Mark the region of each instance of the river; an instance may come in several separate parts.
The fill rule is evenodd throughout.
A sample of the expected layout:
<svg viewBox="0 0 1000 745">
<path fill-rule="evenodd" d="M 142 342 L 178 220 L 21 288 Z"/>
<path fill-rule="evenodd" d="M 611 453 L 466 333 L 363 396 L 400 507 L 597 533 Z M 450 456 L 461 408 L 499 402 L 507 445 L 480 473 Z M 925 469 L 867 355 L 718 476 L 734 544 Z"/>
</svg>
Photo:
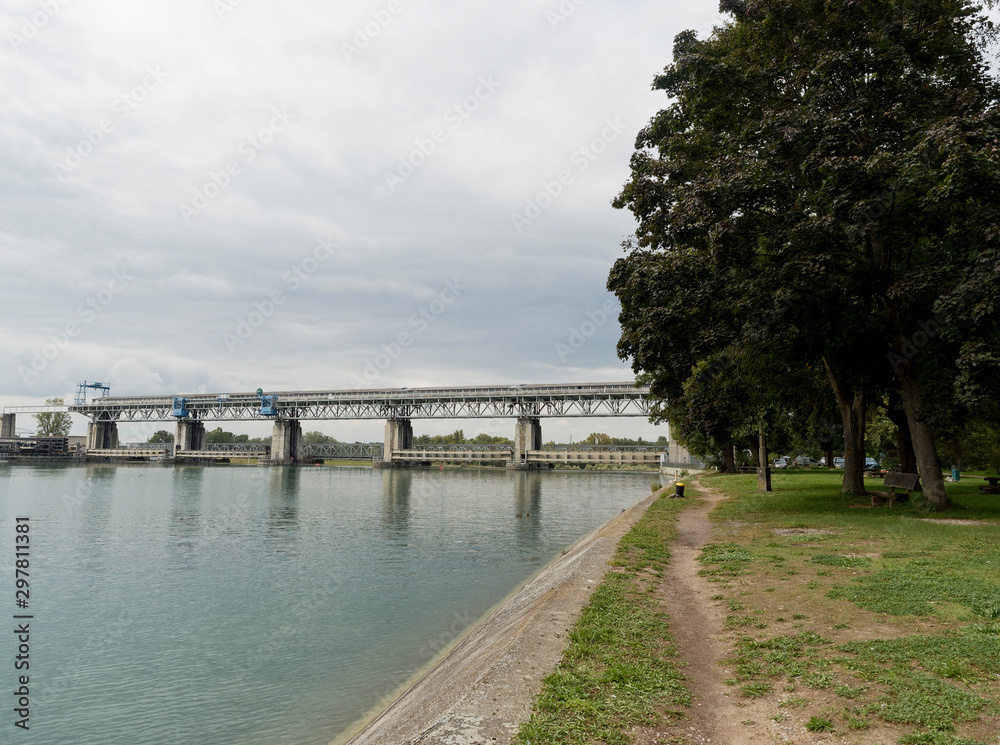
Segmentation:
<svg viewBox="0 0 1000 745">
<path fill-rule="evenodd" d="M 56 467 L 0 466 L 0 611 L 30 615 L 30 735 L 10 740 L 49 745 L 325 745 L 409 679 L 486 612 L 575 541 L 648 495 L 657 475 L 604 472 L 510 472 L 488 469 L 409 470 L 99 465 Z M 30 608 L 14 608 L 15 518 L 30 518 Z M 0 689 L 3 694 L 1 730 L 13 732 L 16 638 L 9 632 L 0 644 Z"/>
</svg>

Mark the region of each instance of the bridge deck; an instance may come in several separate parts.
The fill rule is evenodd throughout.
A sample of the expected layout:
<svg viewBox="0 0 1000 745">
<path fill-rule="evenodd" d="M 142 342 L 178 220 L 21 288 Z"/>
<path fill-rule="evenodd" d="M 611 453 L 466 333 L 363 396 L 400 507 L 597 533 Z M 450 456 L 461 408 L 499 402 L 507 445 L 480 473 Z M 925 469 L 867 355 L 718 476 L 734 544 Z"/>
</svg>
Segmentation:
<svg viewBox="0 0 1000 745">
<path fill-rule="evenodd" d="M 556 384 L 436 388 L 268 392 L 267 396 L 275 396 L 276 416 L 262 416 L 260 398 L 252 392 L 147 396 L 101 397 L 86 404 L 68 407 L 69 411 L 105 421 L 172 421 L 174 398 L 185 398 L 184 408 L 198 421 L 252 420 L 269 418 L 308 420 L 367 419 L 562 417 L 649 416 L 648 390 L 631 382 Z"/>
<path fill-rule="evenodd" d="M 169 457 L 173 451 L 169 449 L 137 448 L 116 448 L 114 449 L 90 449 L 86 451 L 86 457 L 136 458 Z"/>
</svg>

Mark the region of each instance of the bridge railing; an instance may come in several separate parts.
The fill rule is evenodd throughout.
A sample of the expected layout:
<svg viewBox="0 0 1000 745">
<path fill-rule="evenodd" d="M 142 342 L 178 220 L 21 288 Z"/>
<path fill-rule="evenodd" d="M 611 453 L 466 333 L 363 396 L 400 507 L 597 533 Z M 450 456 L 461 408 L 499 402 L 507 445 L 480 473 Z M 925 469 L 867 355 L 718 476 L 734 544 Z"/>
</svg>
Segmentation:
<svg viewBox="0 0 1000 745">
<path fill-rule="evenodd" d="M 596 445 L 583 443 L 579 444 L 566 444 L 544 445 L 540 450 L 551 451 L 601 452 L 667 452 L 668 445 L 658 444 L 628 445 Z"/>
<path fill-rule="evenodd" d="M 232 443 L 216 442 L 214 443 L 206 443 L 203 449 L 207 451 L 246 452 L 259 453 L 263 452 L 266 453 L 271 451 L 271 443 Z"/>
<path fill-rule="evenodd" d="M 135 443 L 120 444 L 118 449 L 139 450 L 157 450 L 155 451 L 166 450 L 172 452 L 174 448 L 174 444 L 169 442 L 137 442 Z"/>
<path fill-rule="evenodd" d="M 318 457 L 343 460 L 379 460 L 383 458 L 384 447 L 382 443 L 319 443 L 317 444 L 309 444 L 304 447 L 304 456 L 309 457 Z"/>
</svg>

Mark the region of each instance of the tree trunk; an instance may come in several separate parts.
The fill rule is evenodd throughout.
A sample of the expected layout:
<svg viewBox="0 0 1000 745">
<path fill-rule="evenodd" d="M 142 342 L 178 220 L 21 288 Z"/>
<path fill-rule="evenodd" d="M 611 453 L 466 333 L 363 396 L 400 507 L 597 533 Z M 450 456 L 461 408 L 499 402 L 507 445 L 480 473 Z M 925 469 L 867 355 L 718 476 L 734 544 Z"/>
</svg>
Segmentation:
<svg viewBox="0 0 1000 745">
<path fill-rule="evenodd" d="M 760 449 L 757 443 L 752 441 L 749 448 L 751 451 L 752 465 L 759 467 L 761 466 Z"/>
<path fill-rule="evenodd" d="M 827 374 L 841 413 L 845 446 L 845 465 L 842 492 L 848 494 L 867 495 L 864 483 L 864 472 L 865 458 L 864 443 L 866 416 L 866 404 L 863 391 L 854 391 L 851 397 L 843 390 L 835 373 L 824 357 Z"/>
<path fill-rule="evenodd" d="M 737 473 L 737 471 L 734 455 L 734 447 L 731 438 L 727 438 L 721 443 L 724 462 L 724 466 L 722 472 L 727 473 Z"/>
<path fill-rule="evenodd" d="M 771 481 L 766 440 L 763 430 L 761 430 L 759 436 L 759 445 L 757 449 L 757 460 L 758 468 L 757 473 L 758 491 L 771 492 Z"/>
<path fill-rule="evenodd" d="M 917 464 L 908 419 L 905 411 L 891 407 L 887 411 L 888 418 L 897 426 L 897 439 L 898 453 L 901 473 L 917 473 Z"/>
<path fill-rule="evenodd" d="M 945 509 L 951 506 L 947 493 L 937 453 L 933 430 L 919 418 L 922 412 L 922 400 L 917 382 L 910 378 L 908 370 L 902 365 L 898 371 L 900 391 L 908 422 L 924 495 L 935 509 Z"/>
<path fill-rule="evenodd" d="M 825 449 L 825 455 L 826 467 L 831 469 L 834 468 L 834 457 L 832 448 Z"/>
</svg>

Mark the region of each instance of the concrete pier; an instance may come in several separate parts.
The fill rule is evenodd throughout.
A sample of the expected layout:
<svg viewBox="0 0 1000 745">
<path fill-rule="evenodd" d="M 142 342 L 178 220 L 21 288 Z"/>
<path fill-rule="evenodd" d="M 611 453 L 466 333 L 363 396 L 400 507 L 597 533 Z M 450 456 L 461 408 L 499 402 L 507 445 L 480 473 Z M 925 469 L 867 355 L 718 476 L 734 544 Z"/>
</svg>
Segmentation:
<svg viewBox="0 0 1000 745">
<path fill-rule="evenodd" d="M 14 438 L 16 435 L 16 415 L 13 413 L 3 413 L 0 422 L 0 438 Z"/>
<path fill-rule="evenodd" d="M 273 429 L 271 445 L 271 465 L 297 465 L 302 463 L 302 434 L 301 425 L 298 420 L 275 420 Z"/>
<path fill-rule="evenodd" d="M 525 470 L 539 468 L 540 464 L 529 462 L 528 453 L 532 451 L 540 451 L 542 447 L 542 436 L 540 419 L 531 417 L 522 417 L 517 419 L 515 428 L 513 456 L 512 460 L 507 464 L 507 468 L 513 470 Z"/>
<path fill-rule="evenodd" d="M 176 427 L 175 438 L 175 451 L 188 450 L 200 451 L 205 449 L 205 427 L 204 422 L 194 419 L 178 419 Z"/>
<path fill-rule="evenodd" d="M 89 423 L 86 449 L 88 452 L 96 450 L 117 449 L 119 445 L 119 440 L 117 428 L 117 423 L 114 421 L 98 421 Z"/>
<path fill-rule="evenodd" d="M 411 420 L 407 419 L 390 419 L 386 421 L 383 455 L 382 461 L 374 461 L 373 466 L 377 468 L 391 468 L 409 465 L 409 463 L 393 462 L 393 454 L 400 451 L 413 450 L 413 430 Z"/>
</svg>

